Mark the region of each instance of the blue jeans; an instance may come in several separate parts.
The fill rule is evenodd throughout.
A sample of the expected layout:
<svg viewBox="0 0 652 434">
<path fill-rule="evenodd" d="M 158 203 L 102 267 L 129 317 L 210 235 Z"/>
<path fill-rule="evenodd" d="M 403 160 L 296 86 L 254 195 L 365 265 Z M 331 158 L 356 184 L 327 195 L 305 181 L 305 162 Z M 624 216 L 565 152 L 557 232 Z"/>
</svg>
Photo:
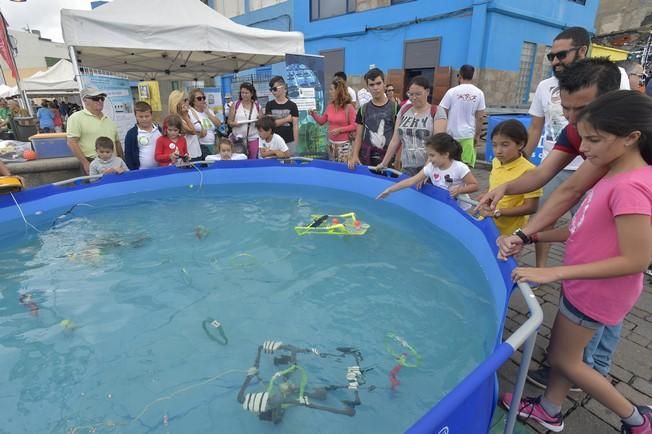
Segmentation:
<svg viewBox="0 0 652 434">
<path fill-rule="evenodd" d="M 623 320 L 619 324 L 611 326 L 604 325 L 596 330 L 592 339 L 585 348 L 583 359 L 585 363 L 606 377 L 609 372 L 611 366 L 613 354 L 615 353 L 619 340 L 623 324 Z"/>
</svg>

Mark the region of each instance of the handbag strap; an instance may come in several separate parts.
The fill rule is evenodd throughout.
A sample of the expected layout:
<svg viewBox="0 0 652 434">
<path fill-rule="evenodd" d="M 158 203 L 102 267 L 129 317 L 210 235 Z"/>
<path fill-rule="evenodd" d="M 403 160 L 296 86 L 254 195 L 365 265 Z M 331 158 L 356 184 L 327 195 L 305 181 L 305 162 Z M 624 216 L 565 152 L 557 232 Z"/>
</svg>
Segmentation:
<svg viewBox="0 0 652 434">
<path fill-rule="evenodd" d="M 248 120 L 249 122 L 251 119 L 252 113 L 256 102 L 252 100 L 251 104 L 251 108 L 249 113 Z M 248 137 L 250 129 L 251 123 L 248 123 L 247 126 L 245 141 L 248 143 L 249 141 Z M 244 104 L 243 107 L 244 109 Z"/>
</svg>

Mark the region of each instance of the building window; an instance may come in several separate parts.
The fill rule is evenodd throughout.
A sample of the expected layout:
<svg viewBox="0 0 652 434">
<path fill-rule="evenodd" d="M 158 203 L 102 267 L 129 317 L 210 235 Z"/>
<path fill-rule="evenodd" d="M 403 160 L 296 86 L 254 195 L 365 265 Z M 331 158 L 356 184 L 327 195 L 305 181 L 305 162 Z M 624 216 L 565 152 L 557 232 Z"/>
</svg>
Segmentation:
<svg viewBox="0 0 652 434">
<path fill-rule="evenodd" d="M 527 104 L 529 97 L 529 91 L 532 79 L 536 55 L 536 43 L 524 42 L 522 47 L 518 80 L 517 87 L 517 104 Z"/>
<path fill-rule="evenodd" d="M 546 46 L 545 49 L 544 55 L 542 59 L 541 72 L 541 79 L 543 80 L 548 78 L 552 76 L 552 64 L 551 62 L 547 60 L 547 55 L 551 50 L 551 46 Z"/>
<path fill-rule="evenodd" d="M 356 8 L 356 0 L 311 0 L 311 21 L 347 14 L 348 13 L 355 12 Z"/>
<path fill-rule="evenodd" d="M 581 5 L 586 5 L 586 0 L 569 0 L 572 2 L 577 3 Z"/>
<path fill-rule="evenodd" d="M 413 1 L 415 0 L 391 0 L 391 5 L 394 5 Z"/>
</svg>

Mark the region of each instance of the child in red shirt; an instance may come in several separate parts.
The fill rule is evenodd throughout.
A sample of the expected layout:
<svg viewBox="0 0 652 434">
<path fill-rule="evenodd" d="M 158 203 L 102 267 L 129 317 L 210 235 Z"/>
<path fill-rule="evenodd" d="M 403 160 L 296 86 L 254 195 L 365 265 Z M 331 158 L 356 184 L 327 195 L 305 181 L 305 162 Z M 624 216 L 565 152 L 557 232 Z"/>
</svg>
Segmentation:
<svg viewBox="0 0 652 434">
<path fill-rule="evenodd" d="M 165 117 L 163 124 L 163 135 L 157 139 L 155 154 L 155 158 L 160 166 L 167 166 L 176 164 L 178 160 L 185 161 L 189 159 L 186 139 L 180 134 L 183 127 L 182 119 L 176 113 Z"/>
</svg>

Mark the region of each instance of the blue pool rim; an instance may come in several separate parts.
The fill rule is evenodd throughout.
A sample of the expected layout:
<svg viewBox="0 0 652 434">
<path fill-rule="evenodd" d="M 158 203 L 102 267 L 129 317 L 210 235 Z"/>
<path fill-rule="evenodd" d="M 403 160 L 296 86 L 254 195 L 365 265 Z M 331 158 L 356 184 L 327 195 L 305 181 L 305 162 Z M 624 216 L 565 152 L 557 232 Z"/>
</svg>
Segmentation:
<svg viewBox="0 0 652 434">
<path fill-rule="evenodd" d="M 26 228 L 21 212 L 29 223 L 46 229 L 52 217 L 45 217 L 48 211 L 72 206 L 79 203 L 149 191 L 178 187 L 197 189 L 204 185 L 255 184 L 265 183 L 316 186 L 360 194 L 373 198 L 381 191 L 404 177 L 393 178 L 375 173 L 361 165 L 350 171 L 345 165 L 321 160 L 303 161 L 253 160 L 249 161 L 228 161 L 186 168 L 171 167 L 128 172 L 121 175 L 109 175 L 93 183 L 76 183 L 70 186 L 47 185 L 0 197 L 0 222 L 3 228 L 0 239 L 13 232 Z M 498 385 L 496 372 L 499 368 L 514 352 L 512 346 L 502 342 L 502 332 L 510 296 L 514 287 L 510 274 L 516 264 L 514 260 L 500 261 L 496 259 L 497 247 L 495 242 L 498 233 L 491 219 L 477 220 L 463 211 L 445 190 L 427 184 L 420 192 L 412 189 L 392 195 L 385 200 L 423 218 L 458 239 L 475 258 L 489 283 L 499 321 L 493 352 L 436 405 L 406 431 L 411 434 L 422 433 L 448 434 L 488 432 L 496 405 Z"/>
</svg>

